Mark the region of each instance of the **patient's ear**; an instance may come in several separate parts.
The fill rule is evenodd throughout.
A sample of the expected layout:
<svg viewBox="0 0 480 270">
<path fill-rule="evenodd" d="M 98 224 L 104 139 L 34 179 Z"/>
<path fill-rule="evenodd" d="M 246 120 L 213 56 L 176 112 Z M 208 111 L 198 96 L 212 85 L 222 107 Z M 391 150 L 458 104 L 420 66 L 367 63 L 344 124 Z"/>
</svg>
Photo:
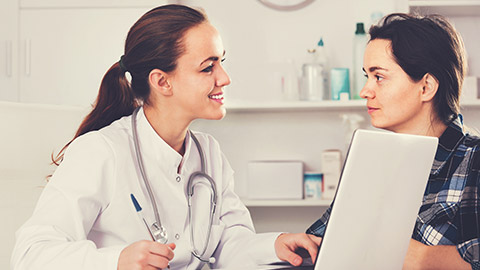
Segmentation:
<svg viewBox="0 0 480 270">
<path fill-rule="evenodd" d="M 439 85 L 438 80 L 434 76 L 429 73 L 426 73 L 422 79 L 422 91 L 421 95 L 422 101 L 426 101 L 425 102 L 433 100 L 434 97 L 437 92 Z"/>
<path fill-rule="evenodd" d="M 169 77 L 168 74 L 159 69 L 153 69 L 149 74 L 149 83 L 151 90 L 161 95 L 168 96 L 172 95 L 172 88 L 168 80 Z"/>
</svg>

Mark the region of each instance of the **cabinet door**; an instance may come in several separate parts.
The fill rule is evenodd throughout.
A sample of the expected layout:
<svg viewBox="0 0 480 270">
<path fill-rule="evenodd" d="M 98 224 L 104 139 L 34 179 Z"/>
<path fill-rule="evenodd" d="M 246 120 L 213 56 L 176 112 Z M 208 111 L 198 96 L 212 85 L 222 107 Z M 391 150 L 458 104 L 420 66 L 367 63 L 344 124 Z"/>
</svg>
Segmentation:
<svg viewBox="0 0 480 270">
<path fill-rule="evenodd" d="M 99 9 L 24 9 L 20 11 L 20 102 L 76 105 L 85 106 L 93 103 L 97 95 L 99 86 L 104 74 L 123 54 L 125 38 L 129 29 L 138 18 L 149 9 L 143 8 L 109 8 Z"/>
<path fill-rule="evenodd" d="M 5 101 L 18 101 L 18 52 L 17 48 L 18 32 L 17 33 L 18 25 L 18 13 L 17 0 L 3 0 L 0 9 L 0 100 Z"/>
</svg>

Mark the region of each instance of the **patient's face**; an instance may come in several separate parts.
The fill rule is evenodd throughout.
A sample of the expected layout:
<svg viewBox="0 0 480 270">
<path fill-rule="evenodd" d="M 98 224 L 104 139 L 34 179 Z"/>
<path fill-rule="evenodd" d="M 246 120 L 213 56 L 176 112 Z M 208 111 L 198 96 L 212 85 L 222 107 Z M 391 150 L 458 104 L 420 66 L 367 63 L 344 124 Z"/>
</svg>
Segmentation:
<svg viewBox="0 0 480 270">
<path fill-rule="evenodd" d="M 369 42 L 364 55 L 364 63 L 363 67 L 367 76 L 367 82 L 359 95 L 367 100 L 367 104 L 368 112 L 371 118 L 371 124 L 376 127 L 403 133 L 414 133 L 417 128 L 424 124 L 422 119 L 419 115 L 422 109 L 422 99 L 421 101 L 422 86 L 420 82 L 417 83 L 412 80 L 395 61 L 392 52 L 390 40 L 376 39 Z"/>
</svg>

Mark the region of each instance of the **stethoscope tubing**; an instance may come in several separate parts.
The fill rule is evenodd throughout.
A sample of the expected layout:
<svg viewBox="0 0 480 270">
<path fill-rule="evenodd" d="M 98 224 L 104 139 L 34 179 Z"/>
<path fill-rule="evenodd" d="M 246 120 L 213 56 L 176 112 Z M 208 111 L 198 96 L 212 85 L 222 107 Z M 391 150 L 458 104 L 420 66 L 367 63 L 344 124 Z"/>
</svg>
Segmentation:
<svg viewBox="0 0 480 270">
<path fill-rule="evenodd" d="M 194 142 L 199 153 L 201 166 L 201 171 L 194 172 L 190 176 L 187 183 L 188 216 L 189 218 L 190 236 L 192 247 L 192 255 L 204 263 L 211 263 L 215 261 L 214 258 L 204 258 L 205 253 L 208 246 L 215 212 L 217 203 L 217 193 L 216 184 L 212 177 L 209 176 L 206 172 L 205 156 L 202 148 L 198 140 L 194 134 L 189 131 L 189 133 Z M 191 202 L 194 192 L 194 188 L 195 184 L 193 182 L 198 176 L 207 179 L 210 184 L 211 201 L 210 202 L 210 216 L 207 235 L 206 236 L 206 243 L 201 253 L 196 248 L 193 233 L 194 235 L 192 216 L 192 202 Z M 137 163 L 144 183 L 148 193 L 153 209 L 156 223 L 161 231 L 159 242 L 166 244 L 168 241 L 167 231 L 162 225 L 159 213 L 153 192 L 145 172 L 144 164 L 141 153 L 139 144 L 136 119 L 139 111 L 141 107 L 137 107 L 133 112 L 131 121 L 132 125 L 132 132 Z"/>
</svg>

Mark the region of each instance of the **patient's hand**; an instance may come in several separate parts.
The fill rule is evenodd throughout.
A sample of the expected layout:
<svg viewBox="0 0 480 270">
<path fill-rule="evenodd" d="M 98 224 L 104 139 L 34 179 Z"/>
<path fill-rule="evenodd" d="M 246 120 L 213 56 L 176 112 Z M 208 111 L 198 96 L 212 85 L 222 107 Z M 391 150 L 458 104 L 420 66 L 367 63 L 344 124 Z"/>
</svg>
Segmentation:
<svg viewBox="0 0 480 270">
<path fill-rule="evenodd" d="M 303 260 L 302 256 L 294 252 L 301 250 L 302 249 L 306 250 L 312 259 L 312 263 L 315 260 L 321 240 L 322 238 L 311 235 L 303 233 L 293 234 L 289 233 L 285 233 L 280 235 L 275 242 L 275 250 L 278 258 L 283 261 L 286 261 L 295 266 L 298 266 L 302 264 Z"/>
</svg>

